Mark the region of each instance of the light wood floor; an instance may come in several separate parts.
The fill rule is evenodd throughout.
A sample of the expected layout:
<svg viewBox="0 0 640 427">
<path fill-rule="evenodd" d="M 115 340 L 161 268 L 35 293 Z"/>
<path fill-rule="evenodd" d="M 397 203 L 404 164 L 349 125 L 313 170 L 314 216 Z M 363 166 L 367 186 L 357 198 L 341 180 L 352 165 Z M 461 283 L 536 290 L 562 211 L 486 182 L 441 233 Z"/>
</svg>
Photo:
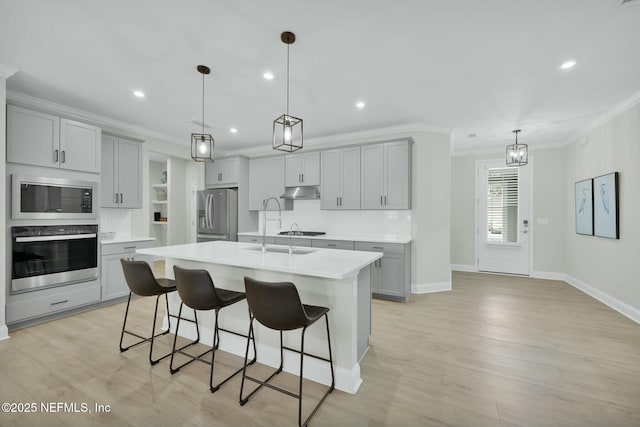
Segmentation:
<svg viewBox="0 0 640 427">
<path fill-rule="evenodd" d="M 372 345 L 360 368 L 365 382 L 355 396 L 337 391 L 330 395 L 310 425 L 314 426 L 492 426 L 515 425 L 538 426 L 640 426 L 640 326 L 562 282 L 468 273 L 453 273 L 453 292 L 412 296 L 407 304 L 374 300 Z M 147 363 L 148 347 L 137 348 L 121 354 L 117 349 L 124 303 L 13 332 L 10 339 L 0 343 L 0 402 L 87 402 L 92 410 L 95 403 L 111 405 L 111 413 L 0 414 L 0 425 L 35 426 L 135 425 L 156 426 L 296 426 L 296 400 L 265 388 L 243 407 L 238 406 L 239 377 L 233 380 L 212 396 L 208 390 L 208 366 L 199 363 L 171 376 L 166 361 L 152 367 Z M 152 309 L 152 300 L 148 298 L 139 300 L 132 324 L 147 331 L 151 320 L 143 311 Z M 220 352 L 221 373 L 242 362 L 236 357 Z M 295 386 L 295 378 L 284 373 L 280 383 Z M 307 389 L 316 397 L 324 389 L 311 383 Z M 164 336 L 161 341 L 166 349 L 172 336 Z"/>
</svg>

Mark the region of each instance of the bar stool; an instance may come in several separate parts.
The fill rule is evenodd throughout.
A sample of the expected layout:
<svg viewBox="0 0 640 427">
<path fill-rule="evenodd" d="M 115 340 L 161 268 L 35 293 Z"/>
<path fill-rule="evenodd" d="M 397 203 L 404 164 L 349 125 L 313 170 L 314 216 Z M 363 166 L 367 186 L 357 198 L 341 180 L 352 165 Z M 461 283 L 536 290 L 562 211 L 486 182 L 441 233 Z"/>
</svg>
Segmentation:
<svg viewBox="0 0 640 427">
<path fill-rule="evenodd" d="M 244 365 L 216 385 L 213 385 L 213 376 L 215 361 L 215 353 L 218 348 L 220 339 L 219 331 L 223 331 L 228 333 L 247 338 L 247 335 L 219 327 L 219 311 L 223 308 L 234 304 L 246 298 L 246 293 L 216 288 L 208 271 L 197 269 L 186 269 L 173 265 L 178 293 L 182 301 L 179 311 L 178 322 L 174 339 L 174 350 L 171 357 L 170 366 L 171 375 L 178 372 L 181 368 L 196 360 L 206 363 L 211 366 L 209 384 L 211 393 L 217 391 L 221 386 L 243 370 Z M 214 334 L 212 348 L 196 356 L 187 353 L 179 349 L 175 350 L 178 329 L 183 305 L 186 305 L 194 310 L 194 315 L 197 320 L 196 310 L 215 310 Z M 173 366 L 174 356 L 177 351 L 191 359 L 175 368 Z M 249 364 L 256 363 L 256 351 L 255 340 L 252 336 L 254 352 L 253 360 Z M 211 361 L 201 359 L 211 351 Z"/>
<path fill-rule="evenodd" d="M 154 338 L 170 333 L 170 321 L 171 317 L 176 318 L 177 316 L 171 314 L 169 310 L 168 299 L 168 294 L 176 290 L 175 282 L 169 279 L 163 278 L 156 279 L 148 263 L 144 261 L 130 261 L 123 258 L 120 260 L 126 282 L 130 290 L 122 329 L 119 348 L 121 353 L 146 342 L 150 342 L 149 360 L 151 365 L 155 365 L 160 361 L 172 355 L 173 351 L 157 359 L 153 359 L 153 354 Z M 156 296 L 155 308 L 153 322 L 151 337 L 145 337 L 133 332 L 126 330 L 126 326 L 130 304 L 133 294 L 143 297 L 148 296 Z M 159 298 L 163 295 L 165 296 L 168 324 L 168 329 L 155 335 Z M 142 340 L 123 348 L 123 341 L 125 333 L 141 339 Z M 184 346 L 183 349 L 198 342 L 197 340 Z M 199 330 L 196 322 L 196 326 L 199 335 Z"/>
<path fill-rule="evenodd" d="M 240 392 L 240 405 L 246 404 L 250 397 L 264 386 L 271 388 L 298 399 L 298 423 L 299 427 L 307 426 L 310 421 L 326 398 L 335 389 L 335 380 L 330 339 L 328 317 L 329 308 L 302 304 L 297 289 L 293 283 L 287 282 L 263 282 L 245 276 L 246 295 L 250 313 L 250 323 L 249 336 L 254 337 L 253 323 L 254 319 L 266 327 L 280 332 L 280 351 L 281 359 L 279 368 L 264 381 L 246 375 L 246 362 L 248 354 L 249 340 L 247 343 L 243 373 Z M 303 359 L 305 355 L 324 361 L 329 362 L 331 370 L 331 385 L 310 414 L 303 423 L 302 414 Z M 300 354 L 299 394 L 295 394 L 287 390 L 267 383 L 283 370 L 283 357 L 285 349 Z M 329 359 L 304 352 L 305 333 L 308 328 L 323 316 L 325 317 L 329 355 Z M 283 332 L 296 329 L 302 329 L 300 351 L 283 345 Z M 260 385 L 243 399 L 243 391 L 245 378 Z"/>
</svg>

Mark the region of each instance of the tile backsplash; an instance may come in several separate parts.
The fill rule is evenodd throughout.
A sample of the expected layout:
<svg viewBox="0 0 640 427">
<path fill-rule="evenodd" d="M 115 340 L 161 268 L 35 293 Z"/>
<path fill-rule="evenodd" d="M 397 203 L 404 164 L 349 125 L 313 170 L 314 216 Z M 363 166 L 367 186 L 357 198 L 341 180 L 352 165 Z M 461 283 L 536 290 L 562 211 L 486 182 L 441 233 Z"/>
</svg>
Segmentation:
<svg viewBox="0 0 640 427">
<path fill-rule="evenodd" d="M 116 232 L 116 237 L 131 236 L 131 209 L 106 208 L 101 208 L 100 215 L 100 232 Z"/>
<path fill-rule="evenodd" d="M 278 213 L 273 211 L 267 212 L 267 233 L 289 230 L 294 222 L 298 224 L 300 230 L 311 231 L 323 231 L 329 234 L 354 235 L 396 235 L 409 236 L 411 232 L 411 210 L 385 211 L 374 211 L 364 210 L 344 211 L 320 210 L 320 200 L 295 200 L 293 211 L 282 211 L 282 228 L 278 230 Z M 262 232 L 263 214 L 262 210 L 259 214 L 259 232 Z"/>
</svg>

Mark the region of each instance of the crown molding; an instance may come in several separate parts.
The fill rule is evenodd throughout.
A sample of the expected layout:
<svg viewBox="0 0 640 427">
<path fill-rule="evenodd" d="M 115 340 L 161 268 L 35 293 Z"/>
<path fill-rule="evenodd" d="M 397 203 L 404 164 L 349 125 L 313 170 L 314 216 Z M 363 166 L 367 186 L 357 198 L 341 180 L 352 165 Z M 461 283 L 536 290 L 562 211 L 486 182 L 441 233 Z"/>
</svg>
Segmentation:
<svg viewBox="0 0 640 427">
<path fill-rule="evenodd" d="M 314 138 L 305 139 L 304 144 L 306 148 L 315 148 L 315 149 L 339 146 L 346 144 L 352 144 L 360 140 L 371 140 L 372 143 L 377 139 L 381 140 L 388 139 L 390 135 L 406 134 L 409 138 L 417 132 L 423 132 L 443 134 L 451 137 L 453 129 L 435 126 L 422 123 L 413 123 L 409 124 L 372 129 L 332 135 Z M 249 157 L 255 157 L 266 156 L 275 153 L 271 148 L 270 142 L 262 146 L 235 150 L 225 153 L 228 155 L 241 155 Z"/>
<path fill-rule="evenodd" d="M 506 145 L 498 147 L 479 148 L 451 151 L 451 157 L 479 156 L 486 155 L 505 154 Z M 529 151 L 533 152 L 541 150 L 554 149 L 562 148 L 568 145 L 563 142 L 550 142 L 540 144 L 536 143 L 535 146 L 529 143 Z"/>
<path fill-rule="evenodd" d="M 2 64 L 0 64 L 0 78 L 8 79 L 10 77 L 14 74 L 19 71 L 18 69 L 13 67 Z"/>
<path fill-rule="evenodd" d="M 640 102 L 640 90 L 639 90 L 626 99 L 619 103 L 582 129 L 564 145 L 570 145 L 579 142 L 588 136 L 592 132 L 612 119 L 630 109 Z"/>
<path fill-rule="evenodd" d="M 9 103 L 18 106 L 39 110 L 45 112 L 52 113 L 72 119 L 79 120 L 100 127 L 109 127 L 133 133 L 171 143 L 179 145 L 185 145 L 184 142 L 157 132 L 125 122 L 100 115 L 91 113 L 31 96 L 8 90 L 6 98 Z"/>
</svg>

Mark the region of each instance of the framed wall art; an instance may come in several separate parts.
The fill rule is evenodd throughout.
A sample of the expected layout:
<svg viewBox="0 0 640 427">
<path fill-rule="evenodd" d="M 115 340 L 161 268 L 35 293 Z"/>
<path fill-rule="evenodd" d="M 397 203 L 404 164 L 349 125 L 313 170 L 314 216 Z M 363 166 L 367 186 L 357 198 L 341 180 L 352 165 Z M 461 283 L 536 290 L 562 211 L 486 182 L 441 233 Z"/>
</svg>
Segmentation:
<svg viewBox="0 0 640 427">
<path fill-rule="evenodd" d="M 619 239 L 619 213 L 618 172 L 612 172 L 612 173 L 593 178 L 594 234 L 596 236 L 615 239 Z"/>
<path fill-rule="evenodd" d="M 593 210 L 593 179 L 587 179 L 575 183 L 575 225 L 577 234 L 590 235 L 594 235 Z"/>
</svg>

